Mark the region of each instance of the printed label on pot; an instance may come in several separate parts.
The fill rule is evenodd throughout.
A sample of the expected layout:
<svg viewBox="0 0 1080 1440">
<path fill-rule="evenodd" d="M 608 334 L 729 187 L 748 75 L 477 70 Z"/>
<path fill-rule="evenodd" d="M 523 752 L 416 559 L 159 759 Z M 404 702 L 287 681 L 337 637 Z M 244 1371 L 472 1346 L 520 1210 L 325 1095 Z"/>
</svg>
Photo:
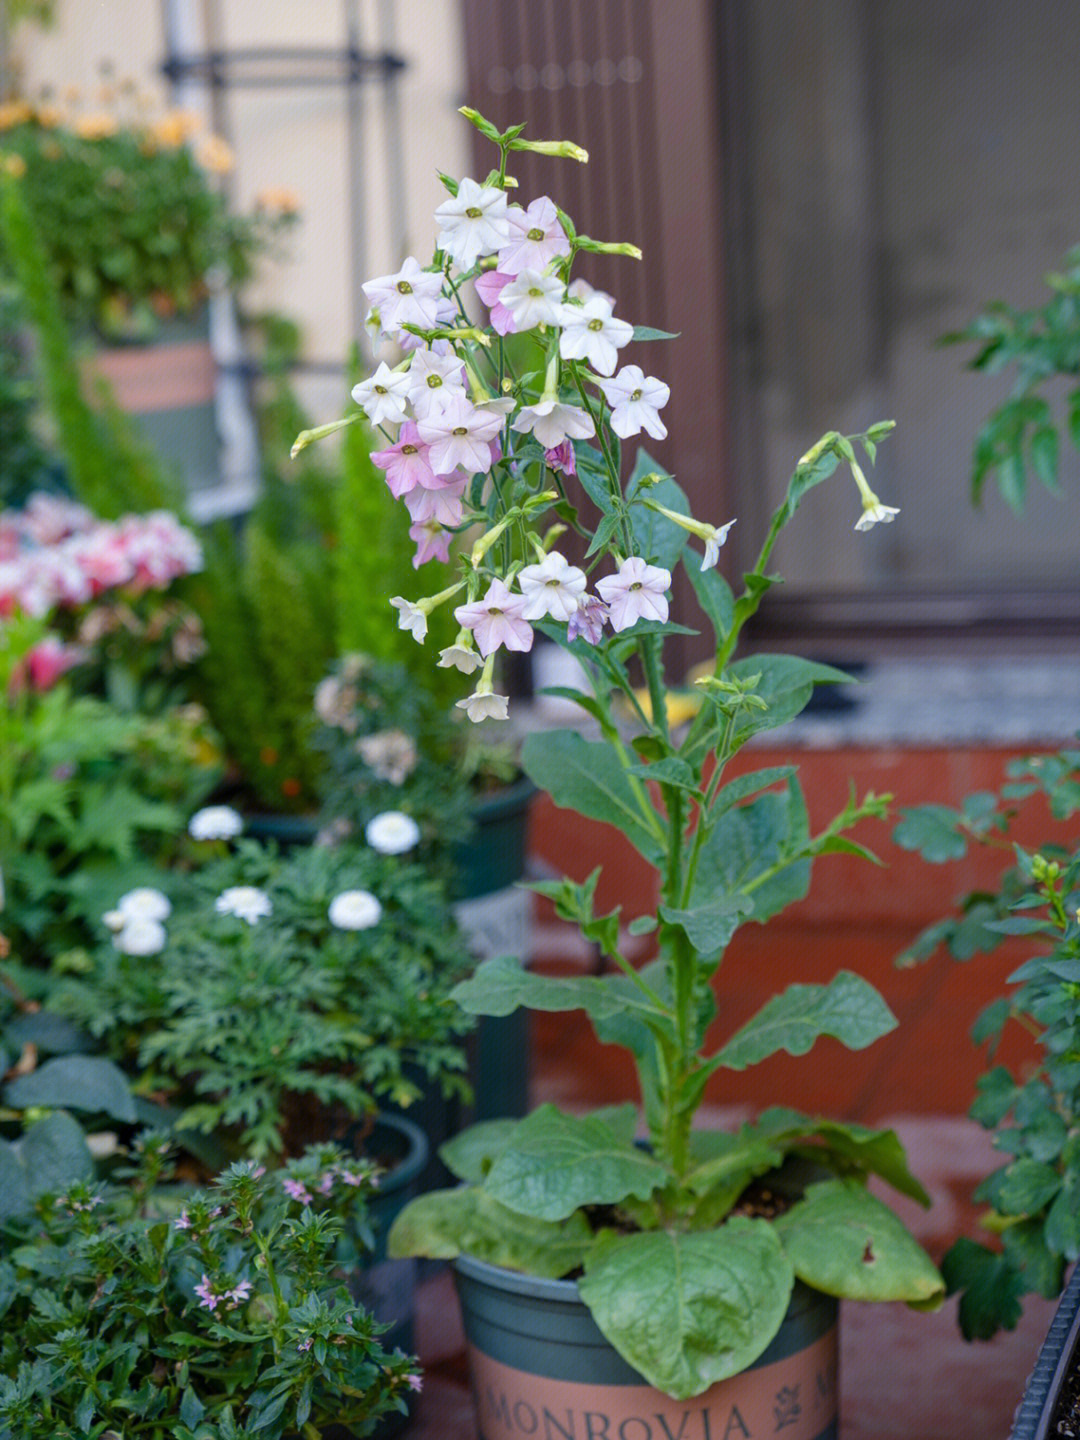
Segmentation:
<svg viewBox="0 0 1080 1440">
<path fill-rule="evenodd" d="M 834 1433 L 837 1408 L 837 1328 L 798 1353 L 732 1377 L 689 1401 L 675 1401 L 647 1385 L 609 1386 L 557 1380 L 520 1372 L 472 1349 L 470 1359 L 481 1440 L 758 1440 L 779 1435 L 785 1440 L 816 1440 Z"/>
</svg>

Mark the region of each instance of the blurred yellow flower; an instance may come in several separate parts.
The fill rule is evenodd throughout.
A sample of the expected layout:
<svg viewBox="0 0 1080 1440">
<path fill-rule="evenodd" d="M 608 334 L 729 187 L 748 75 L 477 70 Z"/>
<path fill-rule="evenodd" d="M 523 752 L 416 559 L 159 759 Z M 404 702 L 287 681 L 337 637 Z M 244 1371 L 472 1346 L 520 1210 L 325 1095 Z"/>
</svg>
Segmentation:
<svg viewBox="0 0 1080 1440">
<path fill-rule="evenodd" d="M 116 134 L 118 129 L 118 122 L 114 116 L 104 112 L 99 112 L 78 117 L 74 122 L 73 129 L 80 138 L 90 140 L 106 138 Z"/>
<path fill-rule="evenodd" d="M 286 187 L 266 187 L 255 196 L 255 205 L 259 210 L 274 212 L 284 215 L 294 215 L 300 211 L 300 198 L 297 193 Z"/>
<path fill-rule="evenodd" d="M 214 174 L 226 174 L 233 168 L 234 156 L 232 149 L 221 137 L 210 135 L 201 140 L 195 150 L 196 159 L 202 168 Z"/>
<path fill-rule="evenodd" d="M 160 145 L 169 148 L 178 148 L 183 145 L 202 128 L 202 120 L 195 112 L 179 109 L 168 112 L 148 128 L 150 137 Z"/>
<path fill-rule="evenodd" d="M 23 101 L 16 100 L 0 103 L 0 130 L 5 130 L 29 120 L 33 113 L 31 107 Z"/>
<path fill-rule="evenodd" d="M 0 155 L 0 166 L 6 174 L 15 178 L 20 178 L 26 173 L 26 164 L 21 156 L 14 154 Z"/>
</svg>

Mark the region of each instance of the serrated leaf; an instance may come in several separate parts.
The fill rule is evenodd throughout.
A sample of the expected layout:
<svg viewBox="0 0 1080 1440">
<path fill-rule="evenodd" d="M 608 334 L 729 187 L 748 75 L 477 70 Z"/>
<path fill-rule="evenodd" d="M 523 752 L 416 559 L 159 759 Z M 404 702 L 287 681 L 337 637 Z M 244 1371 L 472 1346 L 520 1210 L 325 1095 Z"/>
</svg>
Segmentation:
<svg viewBox="0 0 1080 1440">
<path fill-rule="evenodd" d="M 926 1306 L 944 1298 L 945 1286 L 939 1271 L 892 1210 L 857 1182 L 833 1180 L 809 1186 L 806 1196 L 774 1223 L 798 1278 L 814 1288 L 842 1298 L 865 1300 L 901 1300 Z"/>
<path fill-rule="evenodd" d="M 179 1410 L 179 1416 L 182 1422 L 193 1430 L 197 1427 L 205 1411 L 205 1406 L 198 1397 L 192 1386 L 188 1384 L 182 1395 Z"/>
<path fill-rule="evenodd" d="M 666 1169 L 643 1150 L 615 1135 L 610 1127 L 594 1116 L 576 1117 L 565 1114 L 547 1103 L 521 1121 L 508 1145 L 498 1155 L 484 1184 L 485 1192 L 514 1212 L 550 1222 L 565 1219 L 582 1206 L 616 1204 L 630 1197 L 646 1200 L 669 1179 Z"/>
<path fill-rule="evenodd" d="M 956 811 L 943 805 L 929 804 L 903 810 L 901 822 L 893 829 L 893 840 L 905 850 L 919 851 L 923 858 L 933 863 L 962 858 L 967 853 L 967 839 L 960 827 L 960 817 Z"/>
<path fill-rule="evenodd" d="M 104 1114 L 126 1123 L 135 1123 L 137 1115 L 126 1077 L 113 1062 L 98 1056 L 69 1055 L 50 1059 L 31 1073 L 10 1081 L 4 1091 L 4 1102 L 14 1108 L 23 1109 L 34 1106 L 62 1108 Z"/>
<path fill-rule="evenodd" d="M 942 1272 L 950 1294 L 961 1292 L 958 1317 L 965 1339 L 990 1339 L 999 1328 L 1014 1329 L 1021 1315 L 1020 1297 L 1025 1289 L 1022 1278 L 1016 1265 L 1007 1254 L 997 1254 L 963 1236 L 952 1246 L 943 1259 Z"/>
<path fill-rule="evenodd" d="M 616 826 L 652 864 L 658 863 L 662 856 L 660 841 L 644 822 L 637 799 L 615 748 L 606 741 L 588 741 L 574 731 L 562 730 L 528 736 L 523 747 L 522 764 L 526 773 L 540 788 L 548 791 L 555 804 Z"/>
<path fill-rule="evenodd" d="M 676 757 L 668 756 L 647 764 L 638 764 L 627 767 L 626 773 L 635 777 L 663 784 L 668 784 L 697 792 L 697 781 L 691 767 L 686 761 Z"/>
<path fill-rule="evenodd" d="M 738 1071 L 782 1049 L 793 1055 L 805 1054 L 820 1036 L 831 1035 L 852 1050 L 862 1049 L 897 1026 L 896 1019 L 874 986 L 852 972 L 840 971 L 828 985 L 793 985 L 770 1001 L 728 1041 L 716 1057 L 716 1063 Z"/>
<path fill-rule="evenodd" d="M 999 1179 L 994 1204 L 1006 1215 L 1026 1215 L 1038 1212 L 1053 1199 L 1061 1187 L 1061 1178 L 1052 1166 L 1026 1157 L 1021 1157 L 1005 1168 Z"/>
<path fill-rule="evenodd" d="M 601 1331 L 621 1355 L 654 1386 L 677 1399 L 687 1399 L 753 1364 L 775 1335 L 785 1315 L 792 1285 L 792 1269 L 769 1222 L 737 1216 L 718 1229 L 684 1234 L 663 1231 L 621 1236 L 605 1233 L 588 1256 L 579 1289 Z"/>
</svg>

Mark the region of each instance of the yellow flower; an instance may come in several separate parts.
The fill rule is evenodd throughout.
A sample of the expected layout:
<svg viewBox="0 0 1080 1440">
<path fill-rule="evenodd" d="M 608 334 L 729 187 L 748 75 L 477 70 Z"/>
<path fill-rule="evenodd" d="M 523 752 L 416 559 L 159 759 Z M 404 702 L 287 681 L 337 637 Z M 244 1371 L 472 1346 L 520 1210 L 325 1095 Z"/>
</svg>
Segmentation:
<svg viewBox="0 0 1080 1440">
<path fill-rule="evenodd" d="M 31 107 L 23 101 L 11 100 L 0 104 L 0 130 L 5 130 L 25 122 L 31 118 L 33 113 Z"/>
<path fill-rule="evenodd" d="M 168 112 L 150 127 L 149 136 L 158 144 L 167 148 L 178 148 L 185 144 L 201 127 L 201 119 L 195 112 L 179 109 Z"/>
<path fill-rule="evenodd" d="M 298 213 L 300 209 L 300 198 L 295 192 L 285 187 L 267 187 L 259 192 L 255 199 L 256 207 L 261 210 L 276 212 L 282 215 L 293 215 Z"/>
<path fill-rule="evenodd" d="M 22 157 L 16 154 L 0 155 L 0 166 L 4 173 L 17 179 L 22 177 L 26 171 L 26 164 Z"/>
<path fill-rule="evenodd" d="M 36 121 L 44 128 L 54 128 L 60 125 L 63 119 L 63 113 L 59 107 L 48 103 L 39 105 L 35 113 Z"/>
<path fill-rule="evenodd" d="M 234 158 L 232 148 L 220 137 L 211 134 L 201 141 L 195 152 L 198 163 L 205 169 L 215 174 L 226 174 L 233 168 Z"/>
<path fill-rule="evenodd" d="M 105 112 L 98 112 L 78 117 L 74 123 L 75 133 L 81 138 L 88 140 L 95 140 L 109 137 L 115 134 L 119 128 L 115 117 Z"/>
</svg>

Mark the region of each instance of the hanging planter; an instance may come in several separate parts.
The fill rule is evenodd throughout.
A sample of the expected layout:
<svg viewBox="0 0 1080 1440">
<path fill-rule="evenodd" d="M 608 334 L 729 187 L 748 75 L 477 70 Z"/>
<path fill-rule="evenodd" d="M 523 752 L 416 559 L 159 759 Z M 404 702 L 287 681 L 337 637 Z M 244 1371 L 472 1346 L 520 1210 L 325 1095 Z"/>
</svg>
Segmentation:
<svg viewBox="0 0 1080 1440">
<path fill-rule="evenodd" d="M 771 1435 L 781 1430 L 787 1440 L 834 1440 L 837 1434 L 838 1301 L 797 1284 L 780 1330 L 754 1365 L 689 1400 L 674 1400 L 648 1384 L 608 1343 L 580 1298 L 576 1281 L 538 1278 L 461 1255 L 453 1266 L 462 1311 L 481 1440 L 513 1440 L 517 1436 L 540 1435 L 559 1440 L 574 1436 L 619 1437 L 623 1440 L 719 1440 L 723 1437 Z"/>
</svg>

